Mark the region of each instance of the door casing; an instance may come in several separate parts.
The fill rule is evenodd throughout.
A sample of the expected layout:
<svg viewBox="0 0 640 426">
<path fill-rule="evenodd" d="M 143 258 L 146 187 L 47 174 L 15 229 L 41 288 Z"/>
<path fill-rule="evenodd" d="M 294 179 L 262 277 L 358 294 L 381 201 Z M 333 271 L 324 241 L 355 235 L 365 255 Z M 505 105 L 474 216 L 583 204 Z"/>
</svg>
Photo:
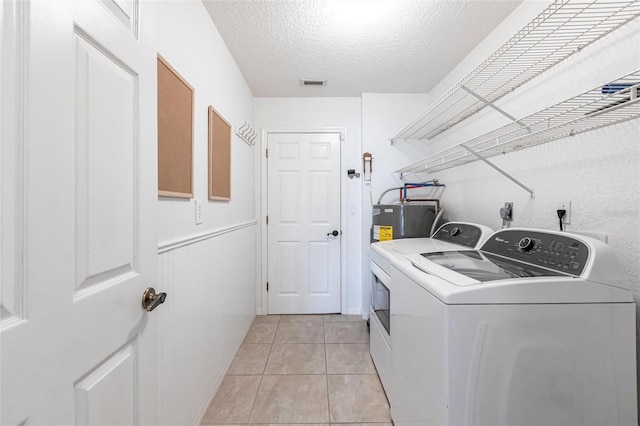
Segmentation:
<svg viewBox="0 0 640 426">
<path fill-rule="evenodd" d="M 260 272 L 260 280 L 258 288 L 256 311 L 258 315 L 266 315 L 268 311 L 268 296 L 266 288 L 268 273 L 267 253 L 268 249 L 268 240 L 266 220 L 268 203 L 268 187 L 267 183 L 268 165 L 266 152 L 269 134 L 278 133 L 340 133 L 340 167 L 343 168 L 345 164 L 345 151 L 346 129 L 342 127 L 311 127 L 309 128 L 265 128 L 261 130 L 260 161 L 260 200 L 255 204 L 259 206 L 259 225 L 261 255 L 257 260 L 257 267 Z M 340 182 L 340 215 L 342 235 L 340 239 L 340 299 L 341 313 L 347 314 L 346 261 L 346 249 L 349 233 L 347 228 L 346 205 L 346 182 L 342 175 L 342 170 L 340 170 L 341 175 Z"/>
</svg>

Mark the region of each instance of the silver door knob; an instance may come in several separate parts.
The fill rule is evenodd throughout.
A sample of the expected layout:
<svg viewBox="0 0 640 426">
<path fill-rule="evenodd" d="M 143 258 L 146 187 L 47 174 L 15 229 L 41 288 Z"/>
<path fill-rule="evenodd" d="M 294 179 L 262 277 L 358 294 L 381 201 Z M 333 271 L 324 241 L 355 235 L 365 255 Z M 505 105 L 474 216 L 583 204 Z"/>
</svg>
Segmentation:
<svg viewBox="0 0 640 426">
<path fill-rule="evenodd" d="M 142 306 L 145 310 L 150 312 L 165 301 L 166 297 L 166 293 L 162 292 L 163 293 L 156 293 L 154 287 L 149 287 L 143 292 L 142 301 Z"/>
</svg>

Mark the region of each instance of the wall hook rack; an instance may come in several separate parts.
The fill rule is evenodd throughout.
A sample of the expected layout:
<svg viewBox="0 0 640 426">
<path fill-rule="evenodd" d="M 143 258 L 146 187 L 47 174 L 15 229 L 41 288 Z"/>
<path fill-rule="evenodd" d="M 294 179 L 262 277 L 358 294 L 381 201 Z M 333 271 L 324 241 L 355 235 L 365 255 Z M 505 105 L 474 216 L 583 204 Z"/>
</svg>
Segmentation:
<svg viewBox="0 0 640 426">
<path fill-rule="evenodd" d="M 248 144 L 252 146 L 256 144 L 255 143 L 257 138 L 257 134 L 253 128 L 245 121 L 243 125 L 239 127 L 236 126 L 235 134 Z"/>
</svg>

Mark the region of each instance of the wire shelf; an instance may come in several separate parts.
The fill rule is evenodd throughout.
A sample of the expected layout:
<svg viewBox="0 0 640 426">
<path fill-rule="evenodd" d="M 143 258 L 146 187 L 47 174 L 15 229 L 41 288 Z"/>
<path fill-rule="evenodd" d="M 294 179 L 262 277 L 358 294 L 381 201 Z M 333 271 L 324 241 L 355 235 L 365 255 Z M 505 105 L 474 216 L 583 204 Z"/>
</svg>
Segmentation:
<svg viewBox="0 0 640 426">
<path fill-rule="evenodd" d="M 391 141 L 414 139 L 430 139 L 484 108 L 488 103 L 492 103 L 566 58 L 640 15 L 640 0 L 557 0 L 459 82 L 440 97 L 420 116 L 396 135 Z"/>
<path fill-rule="evenodd" d="M 640 117 L 640 69 L 604 85 L 526 117 L 466 142 L 444 150 L 395 172 L 402 175 L 435 172 L 475 161 L 479 158 L 466 148 L 469 148 L 487 158 L 530 147 Z M 529 128 L 523 128 L 521 124 Z"/>
</svg>

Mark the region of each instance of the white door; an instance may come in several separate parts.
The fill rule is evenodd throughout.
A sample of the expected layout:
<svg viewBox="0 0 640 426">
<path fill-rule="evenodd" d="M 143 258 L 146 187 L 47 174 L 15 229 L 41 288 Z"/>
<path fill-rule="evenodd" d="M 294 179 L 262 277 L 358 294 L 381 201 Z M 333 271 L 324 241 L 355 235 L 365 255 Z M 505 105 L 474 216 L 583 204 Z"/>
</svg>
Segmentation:
<svg viewBox="0 0 640 426">
<path fill-rule="evenodd" d="M 5 0 L 2 4 L 2 167 L 13 164 L 11 174 L 2 185 L 2 298 L 0 330 L 1 356 L 1 424 L 6 425 L 108 425 L 157 424 L 154 404 L 157 398 L 154 318 L 158 311 L 147 313 L 141 308 L 142 291 L 156 281 L 157 242 L 155 232 L 156 175 L 155 52 L 138 41 L 138 2 L 134 0 L 32 0 Z M 4 245 L 5 231 L 11 239 L 9 249 Z"/>
<path fill-rule="evenodd" d="M 268 271 L 268 313 L 274 314 L 340 313 L 340 240 L 341 236 L 340 215 L 340 133 L 269 133 L 268 138 Z"/>
</svg>

